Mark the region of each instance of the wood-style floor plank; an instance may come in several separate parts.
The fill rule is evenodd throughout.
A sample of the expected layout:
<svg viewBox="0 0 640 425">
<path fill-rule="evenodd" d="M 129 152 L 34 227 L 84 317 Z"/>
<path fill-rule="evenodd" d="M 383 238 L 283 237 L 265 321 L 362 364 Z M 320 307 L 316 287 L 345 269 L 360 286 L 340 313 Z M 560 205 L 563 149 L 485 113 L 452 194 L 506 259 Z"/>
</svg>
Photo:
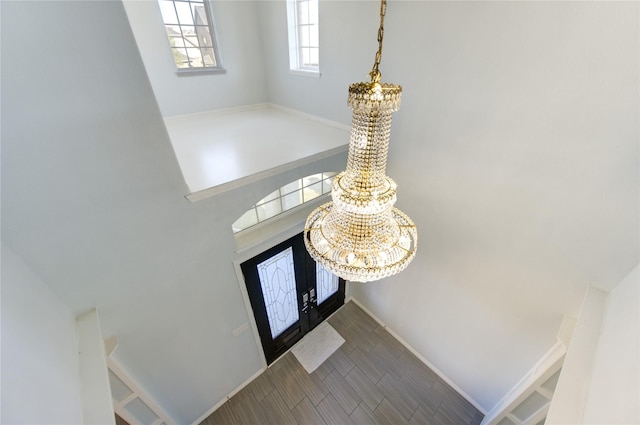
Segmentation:
<svg viewBox="0 0 640 425">
<path fill-rule="evenodd" d="M 262 407 L 256 399 L 250 393 L 242 398 L 234 397 L 230 399 L 228 403 L 233 412 L 238 418 L 237 420 L 239 424 L 257 424 L 263 422 L 262 415 Z M 241 391 L 237 395 L 243 392 Z"/>
<path fill-rule="evenodd" d="M 379 327 L 374 330 L 375 335 L 378 339 L 377 343 L 381 344 L 381 347 L 396 357 L 400 357 L 404 353 L 406 349 L 400 342 L 383 327 Z"/>
<path fill-rule="evenodd" d="M 327 362 L 331 363 L 336 371 L 338 371 L 343 377 L 347 375 L 351 370 L 355 364 L 348 354 L 344 351 L 338 348 L 327 360 Z"/>
<path fill-rule="evenodd" d="M 298 425 L 297 421 L 287 404 L 278 391 L 272 391 L 269 395 L 264 398 L 260 404 L 261 423 L 279 425 Z"/>
<path fill-rule="evenodd" d="M 331 393 L 317 406 L 317 409 L 328 425 L 355 425 L 349 416 L 341 406 L 341 405 Z"/>
<path fill-rule="evenodd" d="M 358 394 L 344 378 L 337 371 L 333 371 L 324 381 L 331 393 L 343 408 L 348 415 L 359 405 L 362 400 Z"/>
<path fill-rule="evenodd" d="M 359 348 L 356 348 L 350 355 L 354 363 L 358 365 L 363 372 L 376 384 L 386 373 L 386 368 L 384 364 L 380 362 L 374 361 L 373 357 Z"/>
<path fill-rule="evenodd" d="M 271 382 L 269 373 L 264 372 L 251 382 L 250 388 L 257 400 L 260 401 L 262 400 L 273 391 L 274 388 Z"/>
<path fill-rule="evenodd" d="M 350 417 L 355 424 L 362 425 L 371 424 L 375 424 L 379 423 L 379 419 L 375 415 L 371 409 L 370 409 L 364 401 L 351 413 Z"/>
<path fill-rule="evenodd" d="M 423 406 L 420 406 L 416 411 L 409 421 L 409 425 L 443 425 L 435 421 L 437 420 L 433 416 L 433 412 L 429 410 L 423 409 Z"/>
<path fill-rule="evenodd" d="M 379 424 L 390 425 L 401 425 L 408 424 L 408 421 L 402 413 L 398 411 L 394 405 L 390 401 L 385 398 L 377 407 L 374 412 L 375 416 L 379 419 Z"/>
<path fill-rule="evenodd" d="M 439 380 L 434 383 L 433 389 L 443 394 L 443 404 L 444 404 L 455 411 L 461 416 L 465 418 L 474 418 L 477 414 L 477 409 L 447 384 L 443 380 Z"/>
<path fill-rule="evenodd" d="M 297 421 L 300 425 L 304 424 L 313 425 L 326 425 L 326 422 L 311 402 L 305 397 L 292 411 L 293 414 Z"/>
<path fill-rule="evenodd" d="M 481 413 L 354 303 L 347 303 L 330 318 L 329 322 L 345 340 L 344 344 L 312 374 L 308 374 L 290 351 L 203 421 L 201 425 L 247 425 L 254 424 L 313 425 L 348 424 L 478 425 L 484 417 Z"/>
<path fill-rule="evenodd" d="M 271 374 L 272 381 L 277 382 L 274 389 L 280 393 L 290 409 L 293 409 L 305 396 L 304 389 L 296 379 L 295 374 L 296 370 L 288 371 L 285 368 Z"/>
<path fill-rule="evenodd" d="M 366 404 L 368 408 L 372 411 L 377 407 L 384 397 L 382 393 L 376 386 L 358 366 L 355 366 L 345 378 L 345 379 L 353 388 Z"/>
<path fill-rule="evenodd" d="M 241 423 L 239 418 L 232 408 L 230 408 L 230 403 L 226 402 L 202 422 L 201 425 L 238 425 Z"/>
<path fill-rule="evenodd" d="M 294 378 L 303 390 L 308 399 L 315 405 L 321 402 L 329 392 L 329 390 L 322 379 L 309 374 L 307 372 L 304 368 L 300 368 L 293 372 Z"/>
<path fill-rule="evenodd" d="M 373 360 L 379 364 L 381 368 L 385 369 L 387 374 L 390 374 L 401 381 L 407 370 L 408 365 L 400 359 L 394 356 L 390 351 L 383 348 L 382 343 L 378 343 L 370 352 L 369 355 Z"/>
<path fill-rule="evenodd" d="M 392 404 L 398 412 L 400 412 L 406 420 L 410 419 L 419 405 L 411 393 L 409 389 L 405 386 L 403 382 L 399 381 L 393 376 L 388 373 L 378 382 L 377 386 L 384 395 L 386 400 Z"/>
<path fill-rule="evenodd" d="M 324 380 L 334 369 L 333 365 L 330 362 L 324 361 L 311 375 L 314 379 L 317 378 Z"/>
</svg>

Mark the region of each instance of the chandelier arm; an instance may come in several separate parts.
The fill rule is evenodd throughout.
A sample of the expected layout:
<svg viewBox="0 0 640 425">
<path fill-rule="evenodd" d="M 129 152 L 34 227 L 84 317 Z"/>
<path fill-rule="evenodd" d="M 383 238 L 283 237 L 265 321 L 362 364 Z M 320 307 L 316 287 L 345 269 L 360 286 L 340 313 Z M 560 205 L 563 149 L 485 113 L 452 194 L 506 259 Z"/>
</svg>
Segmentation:
<svg viewBox="0 0 640 425">
<path fill-rule="evenodd" d="M 384 32 L 384 20 L 386 13 L 386 8 L 387 0 L 381 0 L 380 11 L 380 25 L 378 31 L 377 39 L 378 43 L 378 49 L 376 53 L 373 67 L 370 73 L 372 83 L 379 83 L 381 80 L 381 74 L 379 70 L 379 66 L 381 61 L 382 53 L 383 42 Z"/>
</svg>

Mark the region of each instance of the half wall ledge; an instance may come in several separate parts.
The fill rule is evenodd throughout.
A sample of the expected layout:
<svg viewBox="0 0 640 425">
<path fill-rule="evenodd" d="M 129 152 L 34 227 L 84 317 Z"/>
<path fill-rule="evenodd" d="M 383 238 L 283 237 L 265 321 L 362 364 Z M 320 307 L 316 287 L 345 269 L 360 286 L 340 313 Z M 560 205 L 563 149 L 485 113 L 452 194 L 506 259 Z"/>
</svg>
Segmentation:
<svg viewBox="0 0 640 425">
<path fill-rule="evenodd" d="M 192 203 L 346 151 L 348 150 L 349 126 L 272 104 L 258 104 L 239 108 L 218 110 L 201 113 L 165 118 L 165 124 L 184 178 L 190 192 L 186 197 Z"/>
</svg>

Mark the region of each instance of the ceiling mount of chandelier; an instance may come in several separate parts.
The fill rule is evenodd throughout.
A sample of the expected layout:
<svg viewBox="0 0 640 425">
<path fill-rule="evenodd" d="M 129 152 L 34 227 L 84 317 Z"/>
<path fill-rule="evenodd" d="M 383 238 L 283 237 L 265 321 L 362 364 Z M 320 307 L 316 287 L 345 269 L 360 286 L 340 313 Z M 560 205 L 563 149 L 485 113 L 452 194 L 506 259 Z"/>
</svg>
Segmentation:
<svg viewBox="0 0 640 425">
<path fill-rule="evenodd" d="M 377 280 L 400 272 L 414 259 L 417 246 L 417 230 L 411 219 L 395 207 L 396 197 L 396 183 L 385 174 L 392 114 L 399 109 L 402 90 L 401 86 L 381 82 L 380 64 L 384 31 L 384 19 L 386 12 L 386 0 L 382 0 L 380 10 L 380 25 L 378 33 L 378 49 L 370 76 L 372 81 L 350 84 L 348 103 L 353 112 L 348 158 L 346 170 L 336 176 L 332 184 L 331 201 L 315 209 L 306 220 L 304 242 L 312 258 L 333 273 L 349 281 L 364 282 Z"/>
</svg>

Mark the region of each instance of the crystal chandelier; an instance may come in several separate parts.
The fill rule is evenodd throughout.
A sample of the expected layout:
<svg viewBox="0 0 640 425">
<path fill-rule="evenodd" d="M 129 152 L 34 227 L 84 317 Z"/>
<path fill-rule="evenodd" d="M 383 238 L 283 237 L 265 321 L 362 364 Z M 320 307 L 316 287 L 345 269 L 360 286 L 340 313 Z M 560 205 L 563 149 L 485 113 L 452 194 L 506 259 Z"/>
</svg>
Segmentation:
<svg viewBox="0 0 640 425">
<path fill-rule="evenodd" d="M 399 85 L 381 83 L 380 64 L 384 31 L 384 18 L 386 11 L 386 0 L 381 0 L 380 15 L 380 26 L 378 32 L 378 47 L 373 68 L 370 74 L 372 81 L 350 84 L 348 103 L 353 112 L 348 158 L 346 170 L 336 176 L 332 184 L 331 201 L 315 209 L 308 217 L 305 226 L 305 245 L 312 258 L 333 273 L 349 281 L 364 282 L 377 280 L 397 273 L 405 269 L 415 256 L 417 245 L 417 230 L 411 219 L 405 214 L 394 207 L 396 200 L 396 183 L 385 174 L 392 114 L 399 109 L 402 89 Z"/>
</svg>

